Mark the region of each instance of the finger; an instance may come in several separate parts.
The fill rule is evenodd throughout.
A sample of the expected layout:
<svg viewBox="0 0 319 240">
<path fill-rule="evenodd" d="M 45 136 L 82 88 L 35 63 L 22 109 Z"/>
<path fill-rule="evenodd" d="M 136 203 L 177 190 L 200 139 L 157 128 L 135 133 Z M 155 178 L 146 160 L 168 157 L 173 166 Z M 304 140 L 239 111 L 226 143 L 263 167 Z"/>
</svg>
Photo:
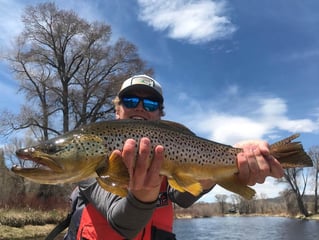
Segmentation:
<svg viewBox="0 0 319 240">
<path fill-rule="evenodd" d="M 161 146 L 157 146 L 154 150 L 154 155 L 150 164 L 149 168 L 147 169 L 147 173 L 144 179 L 143 185 L 139 189 L 136 187 L 133 189 L 131 189 L 132 194 L 138 199 L 143 202 L 154 202 L 158 197 L 163 177 L 164 176 L 160 176 L 160 172 L 161 166 L 164 160 L 164 148 Z M 148 155 L 148 157 L 148 162 L 150 159 Z"/>
<path fill-rule="evenodd" d="M 122 152 L 119 150 L 115 150 L 110 154 L 112 155 L 116 155 L 120 158 L 122 158 Z"/>
<path fill-rule="evenodd" d="M 146 176 L 149 164 L 150 155 L 151 151 L 151 144 L 149 139 L 147 138 L 142 138 L 140 141 L 139 145 L 138 154 L 134 171 L 134 187 L 135 189 L 139 189 L 143 187 L 145 180 L 145 176 Z"/>
<path fill-rule="evenodd" d="M 245 146 L 243 149 L 243 155 L 241 156 L 240 163 L 242 168 L 240 169 L 239 167 L 239 178 L 244 184 L 251 185 L 251 186 L 256 184 L 256 182 L 263 182 L 265 177 L 260 173 L 260 168 L 258 164 L 258 160 L 255 154 L 254 150 L 256 147 L 252 145 L 248 145 L 250 146 Z M 262 157 L 259 151 L 259 155 L 258 158 L 262 158 Z"/>
<path fill-rule="evenodd" d="M 240 152 L 242 153 L 238 153 L 237 158 L 238 173 L 238 177 L 240 181 L 244 184 L 247 184 L 249 180 L 249 167 L 248 162 L 246 156 L 244 152 Z"/>
<path fill-rule="evenodd" d="M 266 157 L 270 156 L 270 152 L 269 147 L 270 147 L 268 143 L 269 142 L 263 141 L 259 141 L 257 145 L 259 149 L 261 154 L 265 157 L 268 158 Z"/>
<path fill-rule="evenodd" d="M 263 157 L 265 161 L 264 162 L 268 164 L 269 171 L 268 172 L 266 168 L 263 167 L 268 167 L 264 165 L 260 165 L 261 168 L 264 173 L 264 176 L 266 173 L 266 176 L 271 176 L 276 178 L 280 178 L 283 177 L 284 173 L 284 171 L 281 165 L 278 160 L 273 157 L 270 153 L 269 147 L 270 147 L 268 143 L 264 141 L 260 141 L 258 144 L 258 148 L 260 151 L 260 153 Z"/>
<path fill-rule="evenodd" d="M 135 165 L 136 151 L 136 141 L 132 139 L 127 139 L 129 140 L 126 140 L 123 147 L 122 154 L 123 160 L 126 166 L 129 170 L 131 176 L 131 174 Z"/>
<path fill-rule="evenodd" d="M 269 156 L 267 159 L 268 163 L 269 163 L 270 171 L 270 176 L 277 178 L 280 178 L 284 176 L 284 170 L 281 165 L 279 161 L 275 158 L 273 156 Z"/>
<path fill-rule="evenodd" d="M 247 184 L 250 185 L 254 185 L 256 182 L 260 173 L 260 171 L 258 163 L 254 152 L 253 147 L 247 147 L 249 148 L 244 148 L 244 152 L 246 156 L 248 162 L 249 170 L 249 175 L 247 176 L 248 180 Z"/>
<path fill-rule="evenodd" d="M 149 169 L 148 170 L 148 180 L 150 184 L 150 186 L 157 186 L 161 184 L 162 178 L 160 175 L 161 167 L 164 161 L 164 150 L 163 146 L 159 146 L 161 145 L 157 146 L 156 147 L 154 151 L 154 156 Z"/>
<path fill-rule="evenodd" d="M 258 146 L 257 148 L 254 148 L 253 151 L 256 161 L 257 165 L 258 165 L 259 171 L 257 175 L 254 176 L 256 177 L 255 179 L 251 179 L 251 184 L 260 183 L 264 183 L 266 177 L 270 175 L 270 167 L 268 162 L 261 153 L 261 152 Z"/>
</svg>

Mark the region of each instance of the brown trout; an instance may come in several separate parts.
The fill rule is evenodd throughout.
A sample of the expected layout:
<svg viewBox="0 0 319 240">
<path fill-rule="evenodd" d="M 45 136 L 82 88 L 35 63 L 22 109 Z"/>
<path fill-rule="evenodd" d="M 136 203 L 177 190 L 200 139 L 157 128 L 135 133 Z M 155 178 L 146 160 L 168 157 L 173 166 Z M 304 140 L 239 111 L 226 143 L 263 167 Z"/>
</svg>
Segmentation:
<svg viewBox="0 0 319 240">
<path fill-rule="evenodd" d="M 95 123 L 87 125 L 32 147 L 24 148 L 17 151 L 16 155 L 21 159 L 34 161 L 39 166 L 32 168 L 24 168 L 17 166 L 12 167 L 13 172 L 34 182 L 45 184 L 54 184 L 78 182 L 95 176 L 100 185 L 106 190 L 122 196 L 126 196 L 129 178 L 128 171 L 121 158 L 111 153 L 116 149 L 121 149 L 126 139 L 132 138 L 137 141 L 143 137 L 150 138 L 153 150 L 156 145 L 164 146 L 165 159 L 159 174 L 167 177 L 170 186 L 182 192 L 186 191 L 196 196 L 200 194 L 203 190 L 198 180 L 211 179 L 223 188 L 240 195 L 247 199 L 251 199 L 255 193 L 253 189 L 241 183 L 236 176 L 238 172 L 236 161 L 237 155 L 242 149 L 211 141 L 197 136 L 187 128 L 177 123 L 168 121 L 115 120 Z M 312 161 L 303 148 L 301 142 L 292 142 L 300 135 L 296 134 L 270 145 L 270 151 L 273 156 L 278 159 L 284 168 L 312 166 Z"/>
</svg>

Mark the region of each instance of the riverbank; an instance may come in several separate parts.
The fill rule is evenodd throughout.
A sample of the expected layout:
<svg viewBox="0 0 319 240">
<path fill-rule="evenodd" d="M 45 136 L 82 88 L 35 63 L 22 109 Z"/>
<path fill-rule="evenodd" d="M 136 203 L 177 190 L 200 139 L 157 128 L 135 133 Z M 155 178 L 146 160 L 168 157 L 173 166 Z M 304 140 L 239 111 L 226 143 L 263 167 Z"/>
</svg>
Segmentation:
<svg viewBox="0 0 319 240">
<path fill-rule="evenodd" d="M 315 220 L 319 221 L 319 214 L 315 214 L 308 217 L 304 217 L 303 215 L 298 215 L 294 217 L 292 217 L 288 215 L 281 214 L 279 215 L 261 214 L 250 214 L 246 215 L 234 214 L 225 214 L 224 217 L 230 216 L 235 217 L 243 217 L 243 216 L 247 217 L 251 216 L 253 217 L 257 216 L 272 217 L 280 217 L 293 218 L 305 220 Z M 175 216 L 175 219 L 192 219 L 194 218 L 192 215 L 188 214 L 179 214 Z M 196 218 L 202 218 L 200 217 L 195 217 Z M 204 218 L 208 218 L 206 217 L 201 217 Z M 220 216 L 222 215 L 217 215 Z M 210 216 L 213 217 L 215 216 Z"/>
<path fill-rule="evenodd" d="M 60 210 L 55 210 L 47 212 L 28 210 L 23 213 L 19 212 L 16 210 L 0 210 L 0 240 L 27 240 L 44 239 L 51 231 L 56 225 L 56 224 L 64 219 L 66 215 L 65 211 Z M 316 214 L 306 218 L 300 216 L 295 217 L 299 219 L 312 220 L 319 220 L 319 214 Z M 185 215 L 183 216 L 179 216 L 178 219 L 189 219 L 193 217 Z M 63 233 L 55 240 L 62 240 L 64 233 Z M 34 222 L 42 223 L 38 225 L 26 224 L 31 222 L 36 223 Z M 4 222 L 11 225 L 12 226 L 5 225 Z M 230 216 L 236 216 L 234 213 Z M 286 217 L 281 215 L 280 215 L 280 217 Z M 237 215 L 239 217 L 243 215 Z M 45 224 L 49 222 L 51 224 Z M 267 217 L 272 217 L 270 216 L 264 216 Z"/>
<path fill-rule="evenodd" d="M 313 215 L 312 215 L 308 217 L 300 216 L 295 217 L 299 219 L 312 220 L 318 220 L 319 222 L 319 214 L 315 214 Z"/>
</svg>

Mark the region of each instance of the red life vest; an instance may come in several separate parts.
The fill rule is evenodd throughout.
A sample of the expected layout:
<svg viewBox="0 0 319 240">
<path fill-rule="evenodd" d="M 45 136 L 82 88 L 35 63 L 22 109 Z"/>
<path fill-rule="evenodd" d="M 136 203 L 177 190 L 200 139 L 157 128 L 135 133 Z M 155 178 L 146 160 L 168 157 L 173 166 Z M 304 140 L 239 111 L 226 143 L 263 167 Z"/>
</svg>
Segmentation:
<svg viewBox="0 0 319 240">
<path fill-rule="evenodd" d="M 92 240 L 123 240 L 124 238 L 111 227 L 104 216 L 98 211 L 97 211 L 93 205 L 89 203 L 83 210 L 78 231 L 77 236 L 77 240 L 83 240 L 81 239 Z M 173 222 L 173 208 L 172 203 L 169 199 L 167 195 L 167 182 L 165 179 L 162 183 L 159 198 L 159 207 L 156 208 L 153 214 L 151 219 L 141 232 L 133 240 L 151 240 L 152 227 L 163 230 L 167 232 L 172 232 Z"/>
</svg>

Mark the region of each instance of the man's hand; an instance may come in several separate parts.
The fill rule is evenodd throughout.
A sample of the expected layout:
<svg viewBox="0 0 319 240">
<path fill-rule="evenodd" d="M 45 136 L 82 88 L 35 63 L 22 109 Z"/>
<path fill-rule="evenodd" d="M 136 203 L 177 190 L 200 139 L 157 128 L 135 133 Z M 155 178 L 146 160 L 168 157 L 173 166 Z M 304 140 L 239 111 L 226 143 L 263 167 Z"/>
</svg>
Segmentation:
<svg viewBox="0 0 319 240">
<path fill-rule="evenodd" d="M 235 147 L 243 148 L 243 152 L 239 153 L 237 156 L 237 163 L 239 171 L 238 177 L 244 184 L 253 185 L 257 183 L 264 183 L 267 176 L 271 176 L 277 178 L 281 178 L 284 174 L 283 168 L 281 166 L 278 160 L 271 156 L 269 150 L 269 146 L 267 142 L 259 140 L 249 141 L 241 142 L 235 145 Z"/>
<path fill-rule="evenodd" d="M 132 139 L 128 139 L 123 146 L 123 150 L 121 154 L 124 162 L 128 170 L 130 178 L 129 185 L 129 190 L 139 201 L 144 202 L 153 202 L 157 200 L 163 178 L 160 174 L 161 166 L 164 160 L 164 150 L 163 146 L 156 146 L 154 150 L 154 157 L 151 156 L 151 146 L 149 138 L 142 138 L 139 143 L 139 146 L 137 147 L 136 141 Z"/>
</svg>

